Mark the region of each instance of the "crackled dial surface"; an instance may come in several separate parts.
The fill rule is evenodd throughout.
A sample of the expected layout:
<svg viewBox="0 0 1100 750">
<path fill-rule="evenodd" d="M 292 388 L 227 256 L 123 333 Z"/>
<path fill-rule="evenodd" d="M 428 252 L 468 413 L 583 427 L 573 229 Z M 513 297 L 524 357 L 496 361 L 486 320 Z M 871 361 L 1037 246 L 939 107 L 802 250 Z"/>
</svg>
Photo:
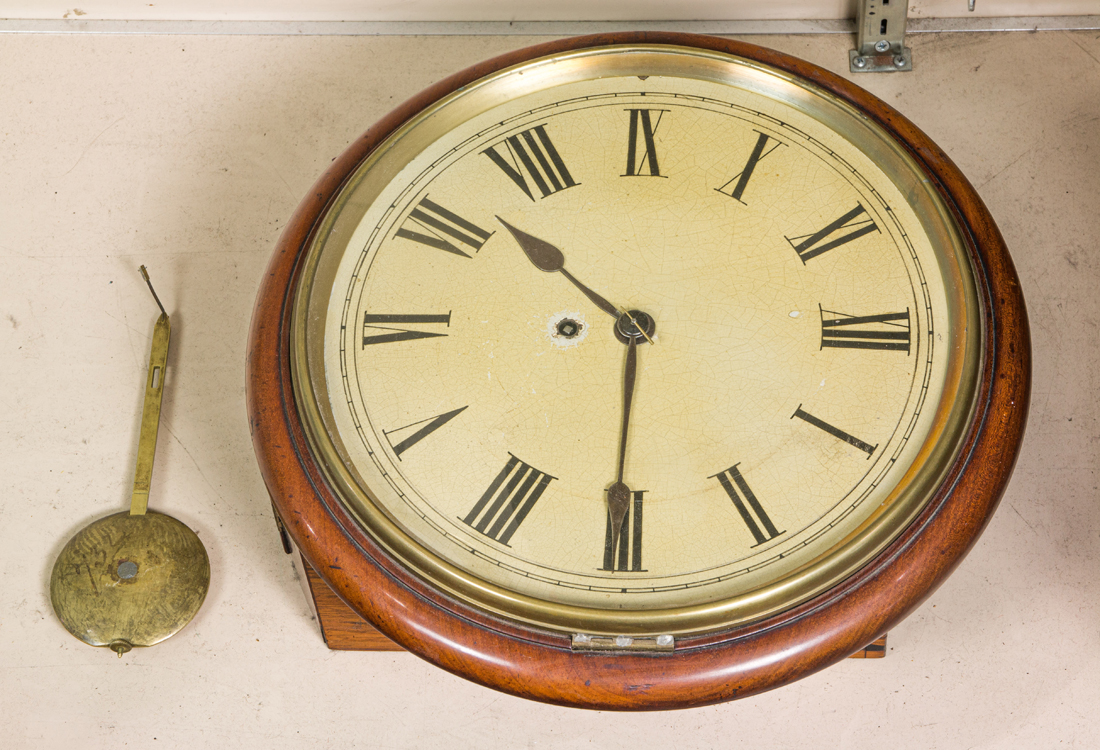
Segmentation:
<svg viewBox="0 0 1100 750">
<path fill-rule="evenodd" d="M 978 347 L 970 270 L 947 213 L 905 153 L 851 109 L 807 86 L 742 60 L 696 50 L 587 51 L 524 64 L 454 94 L 410 121 L 357 170 L 316 234 L 296 304 L 297 379 L 306 428 L 345 504 L 368 531 L 419 575 L 474 605 L 515 619 L 566 631 L 684 633 L 752 620 L 801 602 L 848 576 L 892 539 L 919 512 L 949 464 L 970 414 Z M 609 487 L 625 485 L 621 525 L 609 509 Z"/>
</svg>

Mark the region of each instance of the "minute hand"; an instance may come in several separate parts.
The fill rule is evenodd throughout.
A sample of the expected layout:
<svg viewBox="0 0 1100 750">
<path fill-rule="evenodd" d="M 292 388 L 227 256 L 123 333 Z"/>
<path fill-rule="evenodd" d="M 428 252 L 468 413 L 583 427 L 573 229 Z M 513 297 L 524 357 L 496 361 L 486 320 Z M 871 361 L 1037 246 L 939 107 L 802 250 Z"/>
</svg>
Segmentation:
<svg viewBox="0 0 1100 750">
<path fill-rule="evenodd" d="M 624 373 L 623 402 L 623 410 L 618 459 L 617 480 L 609 487 L 607 498 L 612 534 L 612 551 L 613 559 L 619 545 L 621 528 L 629 506 L 631 490 L 623 481 L 628 433 L 637 366 L 637 337 L 631 336 L 629 340 Z"/>
<path fill-rule="evenodd" d="M 578 280 L 564 268 L 565 259 L 562 251 L 549 243 L 524 232 L 516 228 L 497 216 L 498 221 L 507 228 L 535 267 L 546 272 L 552 272 L 559 271 L 597 306 L 617 320 L 622 314 L 621 310 Z"/>
</svg>

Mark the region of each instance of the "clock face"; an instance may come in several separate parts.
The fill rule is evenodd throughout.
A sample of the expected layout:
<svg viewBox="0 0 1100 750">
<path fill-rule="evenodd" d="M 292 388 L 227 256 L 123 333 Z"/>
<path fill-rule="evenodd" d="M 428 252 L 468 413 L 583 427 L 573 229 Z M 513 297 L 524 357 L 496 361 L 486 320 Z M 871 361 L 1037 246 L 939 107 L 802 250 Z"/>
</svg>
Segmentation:
<svg viewBox="0 0 1100 750">
<path fill-rule="evenodd" d="M 856 111 L 811 86 L 744 60 L 701 50 L 635 47 L 577 52 L 522 64 L 461 90 L 410 120 L 360 166 L 327 213 L 309 250 L 295 303 L 293 339 L 297 399 L 309 438 L 341 500 L 368 533 L 419 576 L 475 607 L 564 632 L 684 634 L 724 628 L 784 610 L 839 583 L 883 549 L 923 509 L 953 460 L 972 415 L 981 346 L 973 273 L 949 213 L 905 152 Z M 610 513 L 609 488 L 623 483 L 621 523 Z M 648 324 L 649 338 L 624 336 Z"/>
</svg>

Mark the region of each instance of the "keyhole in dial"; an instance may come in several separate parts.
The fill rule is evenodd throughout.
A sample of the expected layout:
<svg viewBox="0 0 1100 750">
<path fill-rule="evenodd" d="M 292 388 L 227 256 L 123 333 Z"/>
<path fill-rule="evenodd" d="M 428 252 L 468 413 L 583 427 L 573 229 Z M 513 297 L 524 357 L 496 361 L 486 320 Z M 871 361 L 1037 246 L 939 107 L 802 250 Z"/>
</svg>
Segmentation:
<svg viewBox="0 0 1100 750">
<path fill-rule="evenodd" d="M 582 324 L 570 318 L 565 318 L 558 322 L 555 329 L 558 336 L 569 339 L 576 338 L 581 332 L 582 328 Z"/>
</svg>

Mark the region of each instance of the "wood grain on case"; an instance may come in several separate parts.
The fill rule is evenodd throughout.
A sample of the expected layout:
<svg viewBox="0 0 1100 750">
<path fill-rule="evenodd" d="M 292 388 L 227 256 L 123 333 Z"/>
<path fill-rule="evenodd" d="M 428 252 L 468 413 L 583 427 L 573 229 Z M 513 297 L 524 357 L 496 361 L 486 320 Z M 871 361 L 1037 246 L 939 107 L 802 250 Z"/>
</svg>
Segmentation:
<svg viewBox="0 0 1100 750">
<path fill-rule="evenodd" d="M 320 577 L 308 562 L 302 557 L 302 566 L 306 576 L 325 643 L 332 650 L 392 651 L 403 651 L 402 647 L 395 643 L 364 620 L 342 601 Z"/>
<path fill-rule="evenodd" d="M 886 648 L 887 636 L 884 635 L 850 656 L 849 658 L 858 659 L 871 659 L 884 658 L 886 655 Z"/>
<path fill-rule="evenodd" d="M 989 519 L 1011 474 L 1026 420 L 1030 386 L 1030 342 L 1025 307 L 1013 266 L 998 230 L 973 188 L 938 147 L 899 113 L 842 78 L 803 61 L 745 43 L 688 34 L 640 32 L 565 39 L 514 52 L 480 64 L 436 84 L 389 114 L 336 159 L 295 213 L 280 240 L 257 299 L 250 334 L 247 381 L 250 427 L 261 470 L 285 527 L 322 579 L 359 613 L 397 643 L 441 667 L 485 685 L 531 699 L 598 709 L 666 709 L 708 704 L 759 693 L 816 672 L 860 650 L 906 616 L 942 583 L 971 547 Z M 680 641 L 675 652 L 660 655 L 572 653 L 566 636 L 494 617 L 453 600 L 403 569 L 362 531 L 332 492 L 308 449 L 293 397 L 289 365 L 289 317 L 300 263 L 315 224 L 336 191 L 368 153 L 414 113 L 445 95 L 489 73 L 536 57 L 607 44 L 673 44 L 715 50 L 758 61 L 801 77 L 855 105 L 902 143 L 940 192 L 963 229 L 977 275 L 986 345 L 978 407 L 964 444 L 940 491 L 906 530 L 867 566 L 837 587 L 790 610 L 758 622 Z"/>
</svg>

